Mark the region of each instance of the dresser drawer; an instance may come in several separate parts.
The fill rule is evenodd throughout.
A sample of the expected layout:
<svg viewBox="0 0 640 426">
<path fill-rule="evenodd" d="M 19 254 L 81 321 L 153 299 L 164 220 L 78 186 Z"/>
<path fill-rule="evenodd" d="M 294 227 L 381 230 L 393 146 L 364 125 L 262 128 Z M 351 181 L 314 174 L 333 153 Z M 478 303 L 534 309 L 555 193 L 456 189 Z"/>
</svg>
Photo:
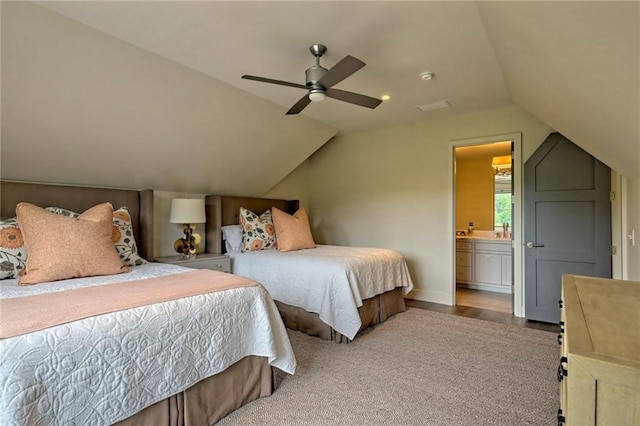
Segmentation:
<svg viewBox="0 0 640 426">
<path fill-rule="evenodd" d="M 469 241 L 458 241 L 460 240 L 456 241 L 456 249 L 459 250 L 472 250 L 472 245 L 473 243 Z"/>
<path fill-rule="evenodd" d="M 465 252 L 457 251 L 456 254 L 456 265 L 459 266 L 463 266 L 468 267 L 472 266 L 472 253 L 470 252 Z"/>
<path fill-rule="evenodd" d="M 231 261 L 230 257 L 226 255 L 204 253 L 206 254 L 199 254 L 195 257 L 189 258 L 185 258 L 181 256 L 160 257 L 155 259 L 158 262 L 174 264 L 190 268 L 199 269 L 207 269 L 230 273 L 231 271 Z"/>
<path fill-rule="evenodd" d="M 216 270 L 224 272 L 230 272 L 231 269 L 230 258 L 226 256 L 209 259 L 205 259 L 199 260 L 197 259 L 184 265 L 185 266 L 196 269 L 207 269 Z"/>
<path fill-rule="evenodd" d="M 471 282 L 473 279 L 473 269 L 470 267 L 460 266 L 456 266 L 456 281 L 461 282 Z"/>
<path fill-rule="evenodd" d="M 510 242 L 475 242 L 475 251 L 487 251 L 498 252 L 511 253 L 511 246 Z"/>
</svg>

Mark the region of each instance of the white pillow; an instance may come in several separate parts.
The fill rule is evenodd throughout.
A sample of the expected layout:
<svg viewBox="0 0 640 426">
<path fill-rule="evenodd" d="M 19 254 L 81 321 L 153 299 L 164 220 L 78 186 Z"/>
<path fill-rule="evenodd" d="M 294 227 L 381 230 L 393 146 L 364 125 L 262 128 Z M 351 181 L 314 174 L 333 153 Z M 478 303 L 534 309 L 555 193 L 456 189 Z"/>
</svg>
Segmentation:
<svg viewBox="0 0 640 426">
<path fill-rule="evenodd" d="M 227 252 L 240 252 L 242 247 L 243 233 L 241 225 L 227 225 L 221 227 L 223 235 L 223 240 L 225 241 L 225 245 Z"/>
</svg>

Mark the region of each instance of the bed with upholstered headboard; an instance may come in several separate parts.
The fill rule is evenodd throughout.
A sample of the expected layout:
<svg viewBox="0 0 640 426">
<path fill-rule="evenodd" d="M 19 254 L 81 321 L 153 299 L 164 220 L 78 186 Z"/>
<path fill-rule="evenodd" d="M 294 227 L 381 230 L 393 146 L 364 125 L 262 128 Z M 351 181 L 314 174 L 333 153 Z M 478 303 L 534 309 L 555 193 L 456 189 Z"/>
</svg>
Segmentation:
<svg viewBox="0 0 640 426">
<path fill-rule="evenodd" d="M 291 214 L 298 210 L 299 206 L 299 200 L 290 200 L 246 197 L 210 195 L 205 198 L 205 205 L 207 221 L 206 224 L 206 238 L 207 242 L 205 250 L 209 253 L 223 253 L 226 251 L 221 230 L 222 226 L 239 224 L 239 212 L 241 207 L 256 212 L 263 212 L 274 207 Z"/>
<path fill-rule="evenodd" d="M 77 212 L 82 212 L 100 203 L 109 202 L 113 205 L 114 209 L 124 206 L 128 208 L 130 214 L 138 250 L 142 257 L 150 261 L 154 260 L 153 249 L 153 190 L 141 190 L 90 187 L 7 181 L 0 181 L 0 218 L 5 219 L 16 216 L 15 207 L 20 202 L 27 202 L 42 207 L 58 207 Z"/>
<path fill-rule="evenodd" d="M 247 251 L 227 253 L 232 257 L 232 272 L 258 281 L 269 290 L 287 327 L 307 334 L 342 343 L 348 343 L 365 330 L 383 322 L 394 315 L 405 310 L 404 297 L 413 287 L 405 261 L 399 253 L 387 249 L 343 247 L 318 245 L 314 248 L 290 251 L 270 250 Z M 205 198 L 207 217 L 207 253 L 223 253 L 227 252 L 222 230 L 227 227 L 239 224 L 241 207 L 258 215 L 275 208 L 289 215 L 294 215 L 299 209 L 299 200 L 291 200 L 211 195 Z M 276 221 L 276 241 L 279 233 Z"/>
<path fill-rule="evenodd" d="M 105 424 L 136 425 L 211 424 L 248 402 L 274 391 L 274 367 L 293 373 L 295 361 L 285 330 L 275 305 L 265 290 L 251 281 L 237 282 L 240 277 L 213 271 L 196 271 L 174 265 L 149 262 L 124 268 L 121 274 L 66 279 L 21 286 L 18 278 L 0 279 L 0 381 L 6 387 L 0 396 L 0 424 Z M 127 207 L 139 254 L 149 260 L 153 259 L 153 191 L 1 181 L 0 263 L 15 253 L 18 243 L 30 248 L 26 224 L 32 225 L 23 212 L 36 213 L 39 219 L 57 226 L 86 219 L 65 218 L 34 206 L 59 208 L 80 214 L 108 202 L 116 209 Z M 246 346 L 243 335 L 261 335 L 266 344 L 246 351 L 237 349 L 235 341 Z M 230 311 L 234 311 L 230 327 L 211 320 Z M 124 216 L 107 216 L 109 228 Z M 26 276 L 30 275 L 30 251 L 26 251 Z M 113 250 L 114 240 L 110 230 L 107 239 Z M 193 291 L 192 286 L 208 286 L 204 291 Z M 130 297 L 146 301 L 131 305 Z M 49 305 L 62 305 L 50 314 Z M 25 255 L 22 245 L 18 249 L 20 257 Z M 21 209 L 16 220 L 16 207 Z M 156 300 L 156 293 L 165 295 Z M 25 238 L 16 233 L 18 228 Z"/>
</svg>

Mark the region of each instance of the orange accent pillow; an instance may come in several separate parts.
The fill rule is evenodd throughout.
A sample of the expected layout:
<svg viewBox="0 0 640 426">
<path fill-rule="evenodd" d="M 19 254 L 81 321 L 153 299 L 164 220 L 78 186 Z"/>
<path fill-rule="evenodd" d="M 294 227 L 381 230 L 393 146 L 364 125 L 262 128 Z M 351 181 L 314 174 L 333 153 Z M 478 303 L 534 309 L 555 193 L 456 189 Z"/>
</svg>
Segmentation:
<svg viewBox="0 0 640 426">
<path fill-rule="evenodd" d="M 278 249 L 280 251 L 292 251 L 310 248 L 315 248 L 315 244 L 311 232 L 308 217 L 305 209 L 301 208 L 292 215 L 273 207 L 272 210 L 272 216 L 274 224 Z"/>
<path fill-rule="evenodd" d="M 26 265 L 18 280 L 19 286 L 79 277 L 116 274 L 129 271 L 131 269 L 124 266 L 113 245 L 112 236 L 113 209 L 111 203 L 103 203 L 89 209 L 76 218 L 68 217 L 49 212 L 37 206 L 24 202 L 18 204 L 16 208 L 17 218 L 28 254 Z"/>
</svg>

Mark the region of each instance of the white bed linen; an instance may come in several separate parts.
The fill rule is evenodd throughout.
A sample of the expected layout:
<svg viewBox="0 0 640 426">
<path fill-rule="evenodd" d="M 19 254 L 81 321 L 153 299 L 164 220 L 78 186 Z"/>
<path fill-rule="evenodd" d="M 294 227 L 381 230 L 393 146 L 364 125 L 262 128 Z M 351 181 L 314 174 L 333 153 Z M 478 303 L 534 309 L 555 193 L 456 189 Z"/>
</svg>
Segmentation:
<svg viewBox="0 0 640 426">
<path fill-rule="evenodd" d="M 398 287 L 403 287 L 404 294 L 411 292 L 413 285 L 405 261 L 399 253 L 388 249 L 319 245 L 315 248 L 288 252 L 281 252 L 277 250 L 265 250 L 241 253 L 228 253 L 232 258 L 232 273 L 256 280 L 263 284 L 275 300 L 318 314 L 321 320 L 348 338 L 353 339 L 361 326 L 361 321 L 357 310 L 362 304 L 362 299 L 367 299 Z"/>
<path fill-rule="evenodd" d="M 248 355 L 266 356 L 271 365 L 291 374 L 295 372 L 296 362 L 286 331 L 275 305 L 263 286 L 245 287 L 190 297 L 97 316 L 23 335 L 0 340 L 0 425 L 16 425 L 111 424 L 134 414 L 147 406 L 184 390 L 203 379 L 216 374 Z M 94 277 L 18 288 L 14 280 L 0 281 L 0 297 L 17 297 L 30 289 L 34 294 L 100 284 L 101 280 Z M 192 269 L 167 264 L 149 264 L 135 267 L 132 273 L 106 277 L 107 283 L 188 271 Z"/>
</svg>

